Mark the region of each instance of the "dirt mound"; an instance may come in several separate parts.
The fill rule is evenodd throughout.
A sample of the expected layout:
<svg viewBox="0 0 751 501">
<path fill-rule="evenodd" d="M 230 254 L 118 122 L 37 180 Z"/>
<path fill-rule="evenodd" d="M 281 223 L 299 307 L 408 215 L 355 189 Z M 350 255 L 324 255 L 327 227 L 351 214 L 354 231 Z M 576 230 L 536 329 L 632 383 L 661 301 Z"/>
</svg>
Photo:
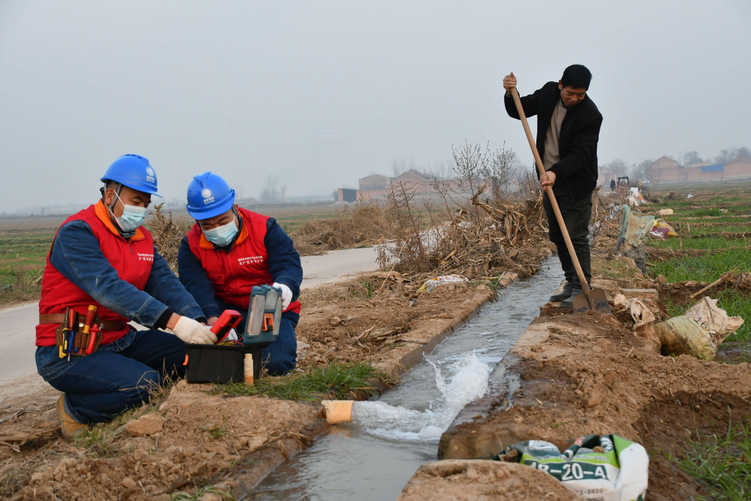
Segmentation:
<svg viewBox="0 0 751 501">
<path fill-rule="evenodd" d="M 226 398 L 207 394 L 208 385 L 189 385 L 184 380 L 176 385 L 156 412 L 150 412 L 128 423 L 112 436 L 95 444 L 95 449 L 59 442 L 50 442 L 45 447 L 50 453 L 41 465 L 37 464 L 29 484 L 21 490 L 16 499 L 155 499 L 170 499 L 169 494 L 184 488 L 218 481 L 217 474 L 228 469 L 246 455 L 265 446 L 269 446 L 288 438 L 305 439 L 305 430 L 320 419 L 320 411 L 314 407 L 293 402 L 257 397 Z"/>
<path fill-rule="evenodd" d="M 549 501 L 574 501 L 580 498 L 547 473 L 516 463 L 482 460 L 445 460 L 421 466 L 396 501 L 461 500 L 538 499 Z"/>
</svg>

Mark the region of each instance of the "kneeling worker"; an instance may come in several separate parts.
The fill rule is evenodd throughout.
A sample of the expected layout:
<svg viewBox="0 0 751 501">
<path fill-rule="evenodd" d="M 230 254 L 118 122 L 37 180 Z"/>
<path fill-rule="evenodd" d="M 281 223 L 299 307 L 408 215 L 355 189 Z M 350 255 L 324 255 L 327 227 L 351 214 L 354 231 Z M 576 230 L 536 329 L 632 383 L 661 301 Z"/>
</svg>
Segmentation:
<svg viewBox="0 0 751 501">
<path fill-rule="evenodd" d="M 116 160 L 101 179 L 104 184 L 101 201 L 67 219 L 57 232 L 49 253 L 43 275 L 39 324 L 36 329 L 36 361 L 39 374 L 55 388 L 63 392 L 57 407 L 64 437 L 73 438 L 85 430 L 87 424 L 107 421 L 127 409 L 141 405 L 167 375 L 184 375 L 185 343 L 209 344 L 217 340 L 208 326 L 200 324 L 206 320 L 198 304 L 182 285 L 154 246 L 152 235 L 142 226 L 152 195 L 157 195 L 156 174 L 146 158 L 135 155 L 124 155 Z M 132 320 L 152 329 L 136 331 L 127 324 Z M 156 329 L 169 327 L 177 336 Z M 95 307 L 96 318 L 89 325 Z"/>
<path fill-rule="evenodd" d="M 279 335 L 276 341 L 263 350 L 262 355 L 268 373 L 280 376 L 296 367 L 296 347 L 295 328 L 299 319 L 301 305 L 297 300 L 302 280 L 302 268 L 299 253 L 295 250 L 292 240 L 272 218 L 235 206 L 235 192 L 222 177 L 208 171 L 192 179 L 187 192 L 187 211 L 197 222 L 183 239 L 178 254 L 178 271 L 180 280 L 197 301 L 208 319 L 209 325 L 213 325 L 225 309 L 238 310 L 244 317 L 239 329 L 244 332 L 252 287 L 259 285 L 273 285 L 281 290 L 283 312 Z"/>
</svg>

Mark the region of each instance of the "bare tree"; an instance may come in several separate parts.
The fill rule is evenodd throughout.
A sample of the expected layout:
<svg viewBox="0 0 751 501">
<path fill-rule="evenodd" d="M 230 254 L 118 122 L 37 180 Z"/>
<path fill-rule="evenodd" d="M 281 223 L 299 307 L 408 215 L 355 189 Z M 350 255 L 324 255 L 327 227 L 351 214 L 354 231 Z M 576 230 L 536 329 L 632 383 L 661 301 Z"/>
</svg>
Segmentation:
<svg viewBox="0 0 751 501">
<path fill-rule="evenodd" d="M 614 172 L 617 176 L 621 176 L 625 175 L 628 169 L 627 165 L 624 161 L 619 159 L 616 159 L 607 164 L 607 167 Z"/>
<path fill-rule="evenodd" d="M 448 162 L 444 160 L 440 160 L 432 165 L 428 165 L 426 174 L 428 174 L 438 180 L 442 180 L 450 178 L 453 171 L 451 164 L 453 162 Z"/>
<path fill-rule="evenodd" d="M 260 201 L 263 203 L 277 203 L 281 200 L 280 191 L 278 186 L 279 182 L 278 178 L 268 174 L 265 185 L 260 195 Z"/>
<path fill-rule="evenodd" d="M 398 177 L 403 174 L 411 170 L 417 170 L 416 162 L 412 159 L 406 159 L 408 158 L 403 156 L 396 158 L 392 159 L 390 164 L 392 171 L 394 177 Z"/>
<path fill-rule="evenodd" d="M 683 162 L 685 166 L 699 164 L 705 162 L 698 153 L 697 151 L 687 151 L 683 156 Z"/>
<path fill-rule="evenodd" d="M 482 176 L 483 172 L 487 171 L 491 160 L 489 155 L 483 152 L 481 144 L 470 145 L 466 140 L 463 146 L 456 148 L 452 147 L 452 153 L 456 164 L 454 170 L 459 177 L 462 189 L 470 191 L 472 197 L 479 195 L 478 191 L 481 192 Z"/>
<path fill-rule="evenodd" d="M 738 149 L 735 147 L 729 147 L 731 148 L 722 149 L 719 155 L 715 157 L 715 161 L 719 163 L 725 163 L 735 159 L 738 155 L 736 153 Z"/>
<path fill-rule="evenodd" d="M 748 159 L 751 159 L 751 150 L 747 147 L 744 146 L 736 149 L 736 157 L 740 157 Z"/>
<path fill-rule="evenodd" d="M 499 150 L 486 153 L 490 156 L 490 161 L 486 163 L 482 175 L 490 188 L 490 193 L 494 201 L 502 201 L 512 190 L 510 183 L 516 176 L 517 155 L 513 150 L 505 148 L 505 141 L 503 145 Z"/>
</svg>

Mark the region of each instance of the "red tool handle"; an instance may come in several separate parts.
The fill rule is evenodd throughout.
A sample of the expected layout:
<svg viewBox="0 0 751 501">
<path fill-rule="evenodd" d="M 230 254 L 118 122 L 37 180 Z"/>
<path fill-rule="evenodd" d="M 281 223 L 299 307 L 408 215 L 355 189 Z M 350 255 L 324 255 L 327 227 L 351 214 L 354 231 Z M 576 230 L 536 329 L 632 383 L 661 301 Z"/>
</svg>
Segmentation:
<svg viewBox="0 0 751 501">
<path fill-rule="evenodd" d="M 96 324 L 90 328 L 90 336 L 88 345 L 86 349 L 86 354 L 90 356 L 93 352 L 96 339 L 100 330 L 100 326 Z"/>
<path fill-rule="evenodd" d="M 222 342 L 228 335 L 231 329 L 236 328 L 242 320 L 241 314 L 235 310 L 225 310 L 221 315 L 217 321 L 211 328 L 211 332 L 217 336 L 218 342 Z"/>
</svg>

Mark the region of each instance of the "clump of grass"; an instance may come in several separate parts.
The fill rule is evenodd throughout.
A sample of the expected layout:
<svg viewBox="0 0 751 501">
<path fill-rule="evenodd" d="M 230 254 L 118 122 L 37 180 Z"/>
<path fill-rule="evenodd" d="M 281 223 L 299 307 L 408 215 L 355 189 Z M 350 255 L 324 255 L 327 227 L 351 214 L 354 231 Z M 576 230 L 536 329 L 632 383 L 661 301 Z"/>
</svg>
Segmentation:
<svg viewBox="0 0 751 501">
<path fill-rule="evenodd" d="M 708 254 L 696 257 L 684 257 L 676 259 L 670 259 L 659 263 L 655 263 L 651 270 L 654 276 L 663 275 L 670 283 L 690 280 L 712 282 L 735 267 L 740 271 L 751 271 L 751 252 L 746 248 L 732 248 L 723 252 Z"/>
<path fill-rule="evenodd" d="M 598 256 L 592 256 L 592 260 L 593 268 L 595 268 L 607 278 L 618 280 L 626 279 L 629 280 L 633 279 L 635 274 L 640 272 L 640 270 L 626 260 L 616 259 L 608 259 Z"/>
<path fill-rule="evenodd" d="M 241 383 L 234 383 L 223 385 L 216 385 L 211 392 L 217 394 L 227 394 L 239 396 L 267 395 L 273 397 L 290 400 L 313 401 L 329 398 L 338 399 L 344 399 L 351 398 L 355 395 L 368 398 L 379 391 L 374 385 L 376 381 L 388 382 L 388 378 L 370 365 L 362 363 L 352 364 L 332 363 L 324 367 L 314 368 L 305 373 L 278 377 L 265 377 L 258 380 L 251 386 Z"/>
<path fill-rule="evenodd" d="M 727 239 L 721 236 L 713 236 L 709 235 L 701 238 L 671 238 L 662 240 L 654 238 L 648 239 L 648 245 L 656 248 L 677 250 L 682 249 L 717 250 L 738 247 L 748 247 L 748 241 L 741 239 Z"/>
<path fill-rule="evenodd" d="M 212 438 L 219 440 L 227 434 L 227 428 L 226 423 L 227 419 L 226 416 L 222 416 L 222 424 L 220 425 L 215 423 L 211 426 L 202 426 L 201 429 L 208 431 Z"/>
<path fill-rule="evenodd" d="M 733 428 L 730 424 L 726 436 L 708 435 L 686 443 L 687 452 L 685 457 L 677 460 L 680 467 L 707 487 L 710 499 L 718 500 L 741 501 L 751 499 L 751 431 L 748 426 L 740 425 Z"/>
<path fill-rule="evenodd" d="M 193 492 L 181 492 L 170 494 L 170 501 L 191 501 L 198 500 L 206 494 L 216 494 L 222 497 L 222 498 L 234 501 L 236 499 L 234 495 L 227 490 L 211 486 L 207 487 L 195 487 Z"/>
</svg>

